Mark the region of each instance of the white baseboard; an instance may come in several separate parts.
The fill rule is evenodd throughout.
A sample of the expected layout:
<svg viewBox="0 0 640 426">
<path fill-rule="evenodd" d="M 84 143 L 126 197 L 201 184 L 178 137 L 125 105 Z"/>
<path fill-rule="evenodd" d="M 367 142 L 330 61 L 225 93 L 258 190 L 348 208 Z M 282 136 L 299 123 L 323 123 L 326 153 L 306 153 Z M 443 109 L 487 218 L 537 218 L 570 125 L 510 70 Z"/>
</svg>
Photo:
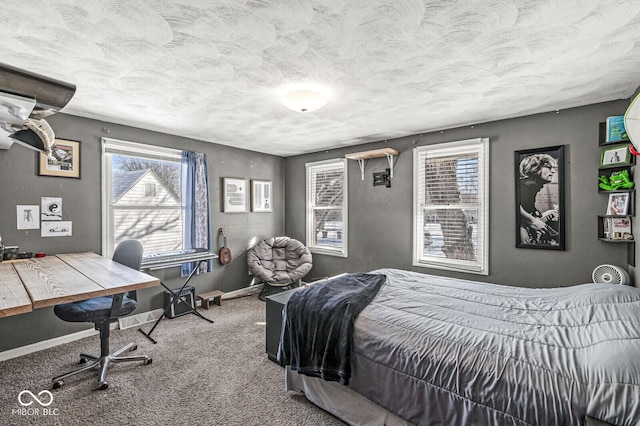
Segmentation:
<svg viewBox="0 0 640 426">
<path fill-rule="evenodd" d="M 0 353 L 0 361 L 4 361 L 10 359 L 22 356 L 67 343 L 98 334 L 98 330 L 92 329 L 85 330 L 78 332 L 35 343 L 1 352 Z"/>
<path fill-rule="evenodd" d="M 224 293 L 221 297 L 222 300 L 248 296 L 258 293 L 261 291 L 264 284 L 260 283 L 261 284 L 254 285 L 236 290 L 229 292 Z"/>
</svg>

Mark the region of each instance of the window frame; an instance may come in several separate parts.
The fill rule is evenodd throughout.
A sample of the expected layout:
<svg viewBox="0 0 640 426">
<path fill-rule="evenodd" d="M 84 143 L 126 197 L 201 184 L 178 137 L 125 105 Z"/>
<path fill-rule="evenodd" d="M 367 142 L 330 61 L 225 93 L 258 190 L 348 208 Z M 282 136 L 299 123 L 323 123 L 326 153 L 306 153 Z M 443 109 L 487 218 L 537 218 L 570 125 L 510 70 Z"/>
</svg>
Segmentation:
<svg viewBox="0 0 640 426">
<path fill-rule="evenodd" d="M 114 215 L 111 200 L 113 188 L 113 172 L 112 155 L 126 155 L 133 156 L 137 155 L 146 159 L 181 162 L 181 150 L 140 143 L 102 137 L 101 142 L 102 182 L 101 188 L 102 194 L 102 204 L 101 208 L 102 214 L 102 252 L 105 257 L 111 258 L 115 249 L 114 238 Z M 184 208 L 181 208 L 181 216 L 184 224 Z"/>
<path fill-rule="evenodd" d="M 489 154 L 490 150 L 489 138 L 477 138 L 423 146 L 414 148 L 413 193 L 413 266 L 485 275 L 489 275 Z M 420 181 L 421 172 L 420 158 L 423 153 L 430 153 L 439 157 L 471 152 L 478 152 L 478 224 L 477 228 L 478 236 L 478 246 L 481 258 L 474 262 L 457 259 L 437 258 L 424 255 L 424 218 L 422 200 L 425 191 L 420 191 Z"/>
<path fill-rule="evenodd" d="M 346 159 L 341 158 L 305 163 L 306 171 L 306 244 L 312 253 L 348 258 L 348 164 Z M 329 169 L 333 165 L 337 171 L 339 167 L 344 174 L 343 187 L 342 220 L 342 247 L 337 247 L 315 244 L 311 243 L 315 240 L 313 236 L 314 231 L 313 226 L 313 218 L 315 194 L 311 194 L 312 186 L 312 175 L 321 169 L 325 170 Z"/>
</svg>

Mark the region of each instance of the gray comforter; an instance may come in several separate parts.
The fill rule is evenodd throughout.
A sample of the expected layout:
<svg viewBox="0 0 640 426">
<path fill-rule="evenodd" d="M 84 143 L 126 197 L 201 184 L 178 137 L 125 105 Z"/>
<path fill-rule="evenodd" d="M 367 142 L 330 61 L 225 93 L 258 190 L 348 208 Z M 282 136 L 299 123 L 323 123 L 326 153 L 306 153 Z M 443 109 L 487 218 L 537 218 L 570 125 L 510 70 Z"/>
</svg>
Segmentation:
<svg viewBox="0 0 640 426">
<path fill-rule="evenodd" d="M 460 280 L 391 269 L 383 269 L 372 272 L 387 275 L 387 281 L 371 304 L 361 312 L 355 324 L 350 387 L 397 415 L 413 423 L 423 425 L 583 425 L 586 415 L 620 426 L 640 424 L 640 290 L 625 285 L 589 284 L 553 289 L 530 289 Z"/>
</svg>

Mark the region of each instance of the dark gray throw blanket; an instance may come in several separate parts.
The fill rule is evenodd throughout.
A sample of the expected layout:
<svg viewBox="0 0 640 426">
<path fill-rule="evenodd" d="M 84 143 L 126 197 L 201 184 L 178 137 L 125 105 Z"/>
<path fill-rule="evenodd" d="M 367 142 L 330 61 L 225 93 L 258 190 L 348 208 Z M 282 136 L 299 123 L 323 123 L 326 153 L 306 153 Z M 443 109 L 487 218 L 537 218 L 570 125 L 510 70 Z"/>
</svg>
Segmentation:
<svg viewBox="0 0 640 426">
<path fill-rule="evenodd" d="M 296 292 L 292 295 L 283 311 L 283 325 L 278 354 L 279 361 L 301 374 L 321 378 L 328 381 L 336 381 L 347 386 L 350 378 L 350 357 L 354 324 L 358 315 L 373 299 L 386 280 L 386 275 L 374 274 L 354 273 L 340 276 Z"/>
</svg>

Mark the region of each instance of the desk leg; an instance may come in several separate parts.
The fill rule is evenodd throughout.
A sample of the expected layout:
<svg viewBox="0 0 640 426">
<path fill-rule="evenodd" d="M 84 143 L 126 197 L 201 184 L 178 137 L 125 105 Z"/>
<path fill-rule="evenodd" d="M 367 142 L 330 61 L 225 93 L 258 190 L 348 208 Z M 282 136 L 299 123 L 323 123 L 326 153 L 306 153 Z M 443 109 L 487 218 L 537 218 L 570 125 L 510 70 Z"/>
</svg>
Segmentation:
<svg viewBox="0 0 640 426">
<path fill-rule="evenodd" d="M 193 307 L 187 303 L 183 296 L 180 295 L 202 262 L 206 262 L 208 260 L 204 260 L 197 263 L 179 290 L 174 291 L 169 288 L 163 283 L 160 284 L 171 293 L 170 300 L 164 310 L 163 314 L 158 318 L 149 332 L 147 333 L 140 328 L 137 330 L 140 332 L 152 342 L 157 345 L 157 341 L 151 337 L 151 335 L 161 320 L 165 317 L 172 305 L 179 303 L 183 303 L 187 305 L 191 313 L 211 323 L 214 323 L 214 321 L 205 317 L 201 314 Z"/>
</svg>

